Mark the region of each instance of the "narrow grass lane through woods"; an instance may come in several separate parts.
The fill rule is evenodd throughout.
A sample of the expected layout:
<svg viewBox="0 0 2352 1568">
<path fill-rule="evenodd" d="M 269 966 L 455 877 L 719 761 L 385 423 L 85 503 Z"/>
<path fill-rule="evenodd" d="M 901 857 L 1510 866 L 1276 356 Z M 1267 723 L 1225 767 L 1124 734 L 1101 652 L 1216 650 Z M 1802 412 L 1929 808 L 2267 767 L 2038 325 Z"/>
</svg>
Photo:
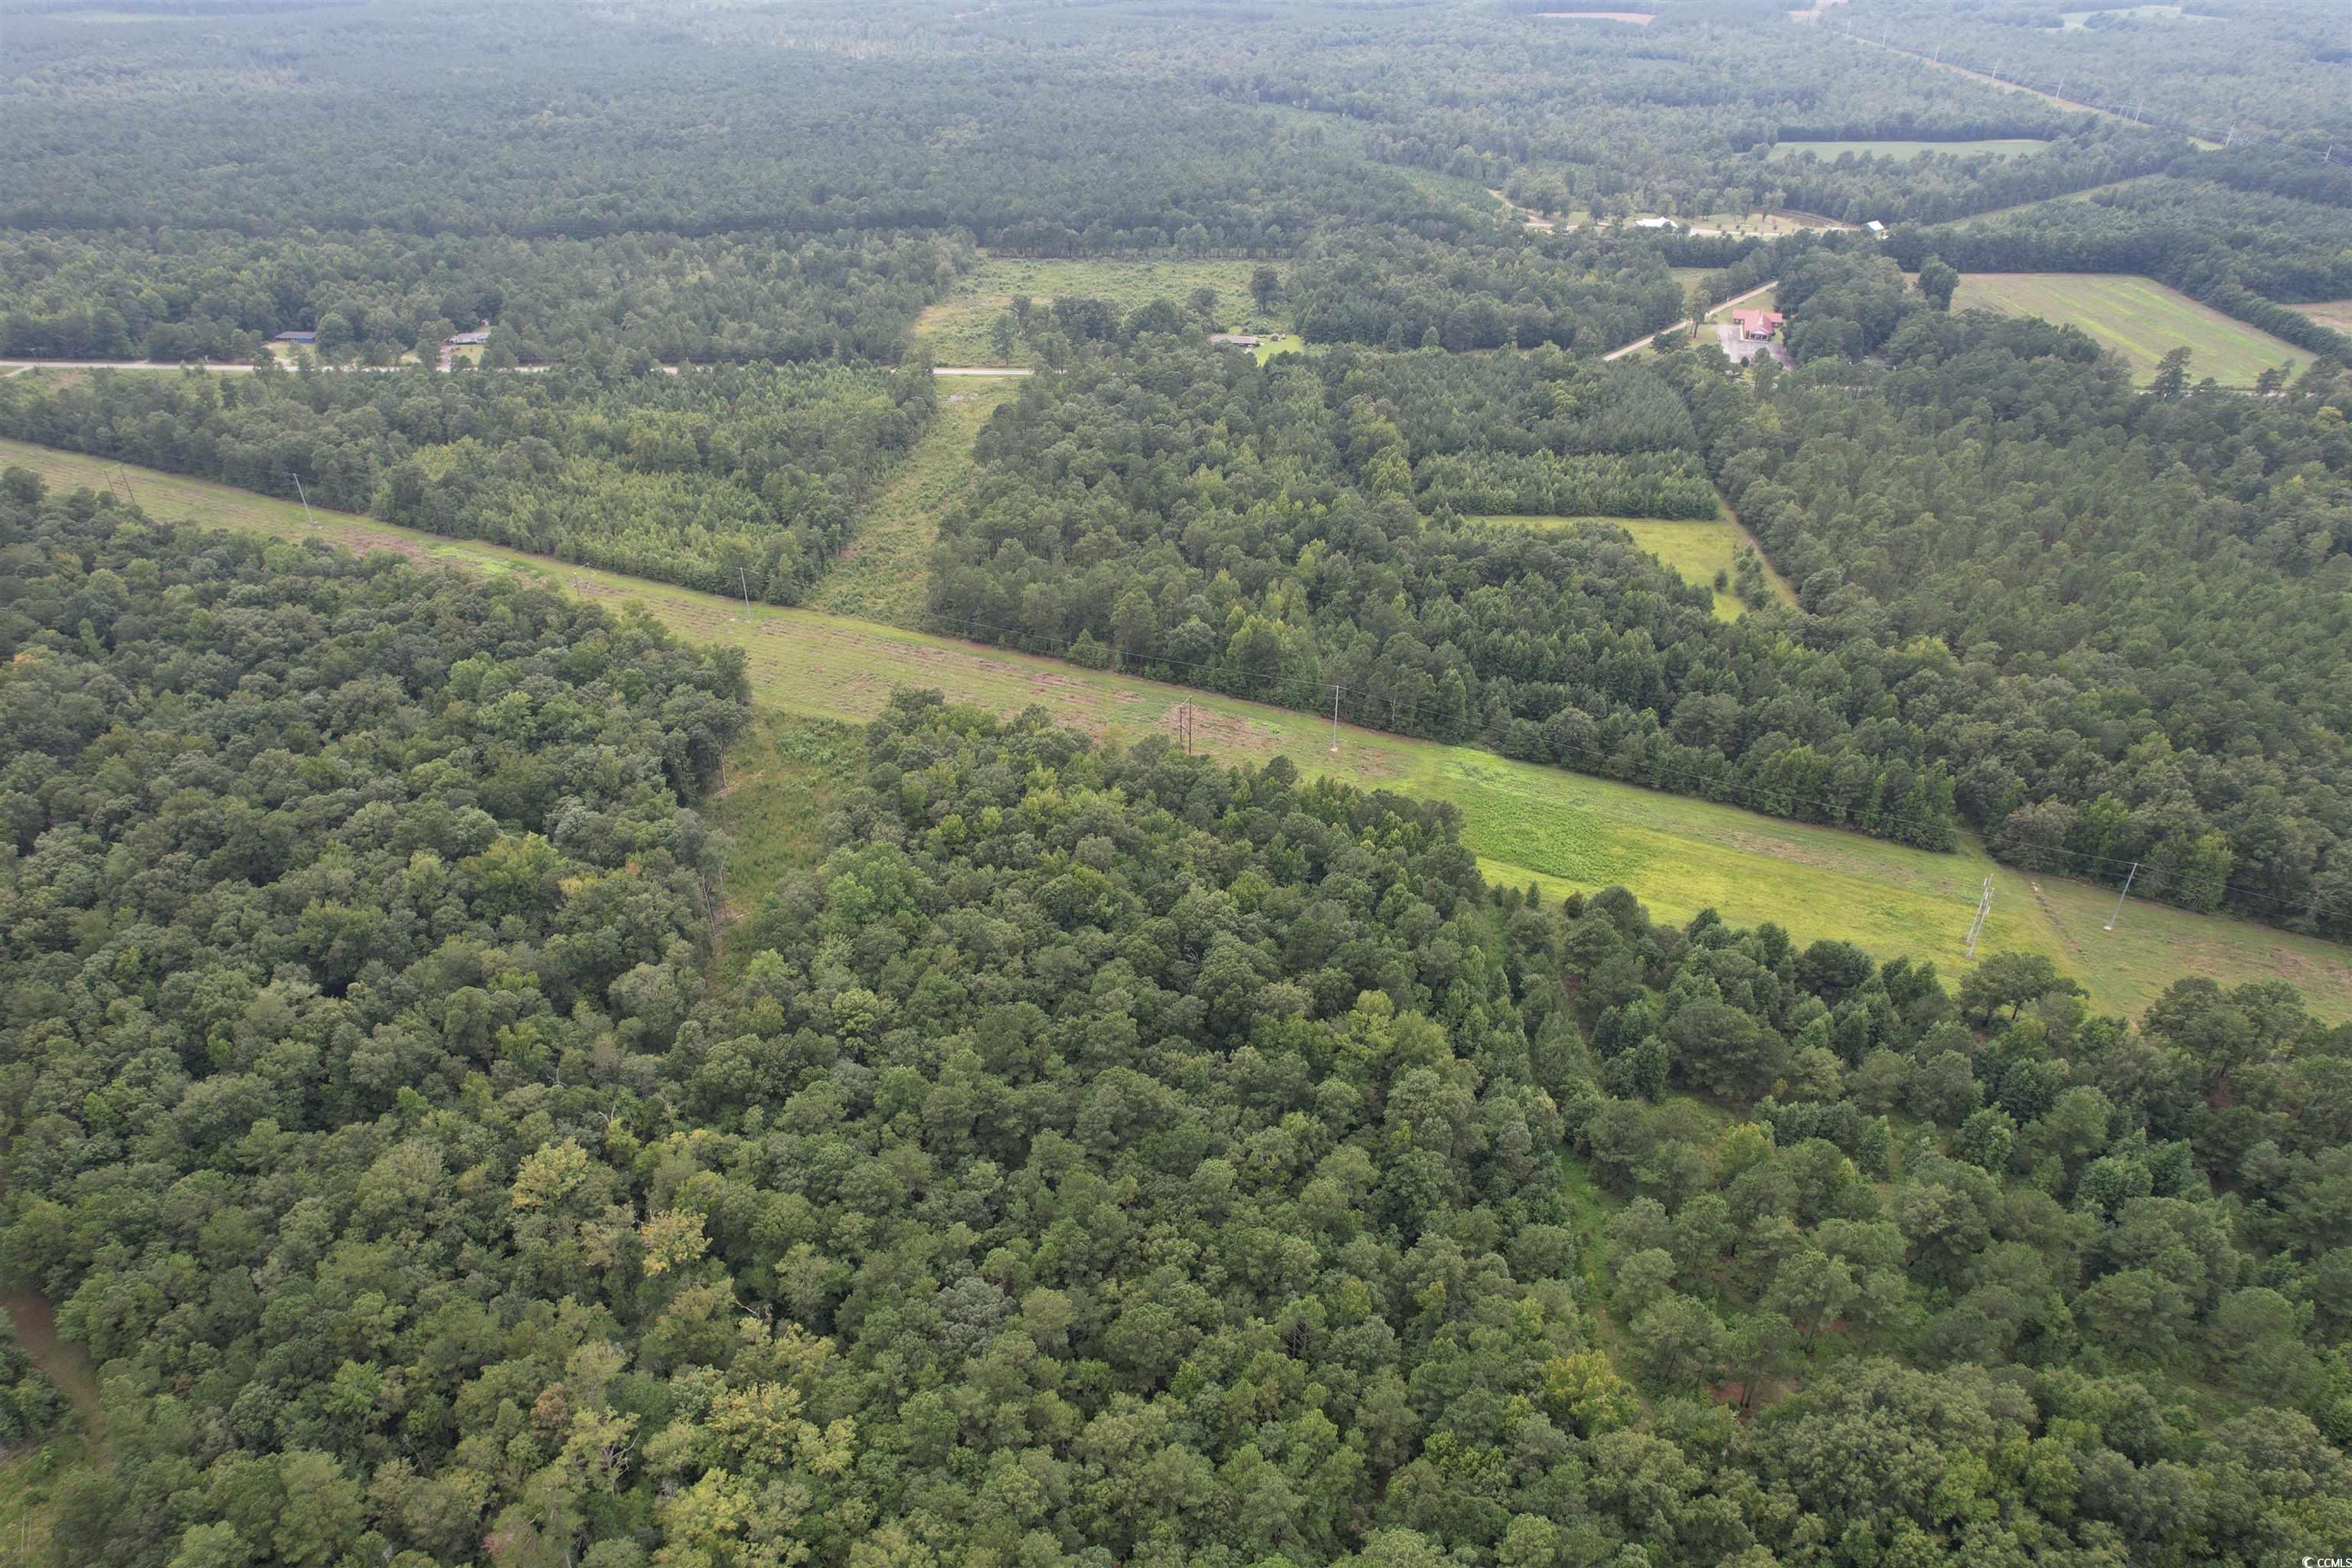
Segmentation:
<svg viewBox="0 0 2352 1568">
<path fill-rule="evenodd" d="M 1996 901 L 1980 952 L 2040 952 L 2083 982 L 2099 1008 L 2137 1016 L 2171 979 L 2201 973 L 2227 984 L 2272 976 L 2296 984 L 2315 1016 L 2352 1018 L 2352 950 L 2252 923 L 2133 902 L 2111 934 L 2103 930 L 2115 889 L 1997 866 L 1974 845 L 1947 856 L 1455 746 L 1342 725 L 1335 750 L 1329 719 L 820 611 L 761 606 L 357 517 L 321 511 L 309 523 L 300 506 L 220 485 L 1 440 L 0 463 L 27 465 L 57 486 L 106 489 L 109 470 L 126 475 L 150 515 L 297 541 L 311 536 L 357 551 L 384 550 L 489 574 L 512 574 L 617 606 L 635 603 L 689 639 L 744 647 L 758 703 L 812 719 L 864 721 L 900 686 L 936 687 L 952 698 L 1009 714 L 1034 702 L 1096 735 L 1126 742 L 1190 731 L 1196 747 L 1236 763 L 1289 754 L 1304 772 L 1454 803 L 1464 815 L 1464 839 L 1495 881 L 1539 884 L 1550 894 L 1622 882 L 1664 920 L 1681 921 L 1709 906 L 1737 925 L 1775 920 L 1802 942 L 1831 937 L 1858 942 L 1884 960 L 1903 954 L 1934 961 L 1949 979 L 1969 968 L 1961 948 L 1983 878 L 1993 879 Z"/>
</svg>

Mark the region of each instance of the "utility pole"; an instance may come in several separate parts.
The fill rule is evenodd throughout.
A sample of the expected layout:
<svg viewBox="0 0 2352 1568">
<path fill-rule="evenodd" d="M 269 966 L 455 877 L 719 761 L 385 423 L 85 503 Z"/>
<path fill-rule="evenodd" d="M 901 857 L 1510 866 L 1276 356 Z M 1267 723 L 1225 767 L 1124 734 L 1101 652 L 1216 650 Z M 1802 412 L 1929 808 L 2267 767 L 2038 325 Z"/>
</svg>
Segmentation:
<svg viewBox="0 0 2352 1568">
<path fill-rule="evenodd" d="M 298 490 L 298 496 L 301 500 L 306 514 L 306 518 L 313 528 L 316 528 L 315 518 L 307 502 L 307 493 L 298 474 L 292 474 Z"/>
<path fill-rule="evenodd" d="M 1992 879 L 1988 875 L 1983 881 L 1979 903 L 1967 938 L 1966 956 L 1972 960 L 1977 947 L 1978 942 L 1988 917 L 1993 896 Z"/>
<path fill-rule="evenodd" d="M 751 607 L 748 591 L 748 576 L 745 569 L 739 565 L 739 586 L 740 587 L 747 620 L 751 616 Z"/>
<path fill-rule="evenodd" d="M 134 508 L 138 505 L 133 486 L 127 469 L 118 463 L 117 469 L 121 475 L 123 492 Z"/>
<path fill-rule="evenodd" d="M 1331 753 L 1335 755 L 1339 752 L 1339 731 L 1340 695 L 1342 688 L 1335 682 L 1334 690 L 1332 741 L 1330 748 Z"/>
<path fill-rule="evenodd" d="M 2132 864 L 2125 885 L 2119 893 L 2116 907 L 2104 929 L 2110 932 L 2115 930 L 2116 921 L 2130 887 L 2136 879 L 2137 865 L 2136 859 Z"/>
</svg>

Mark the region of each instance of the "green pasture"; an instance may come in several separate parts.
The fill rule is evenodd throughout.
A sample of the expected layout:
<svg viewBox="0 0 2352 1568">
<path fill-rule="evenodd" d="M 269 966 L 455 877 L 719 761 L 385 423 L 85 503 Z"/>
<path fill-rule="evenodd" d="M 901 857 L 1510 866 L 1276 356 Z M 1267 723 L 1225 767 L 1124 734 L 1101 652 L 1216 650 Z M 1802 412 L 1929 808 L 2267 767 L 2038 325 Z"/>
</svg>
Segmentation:
<svg viewBox="0 0 2352 1568">
<path fill-rule="evenodd" d="M 2138 380 L 2151 379 L 2163 354 L 2179 346 L 2189 348 L 2191 379 L 2211 376 L 2224 385 L 2248 387 L 2265 368 L 2283 364 L 2298 373 L 2315 358 L 2311 353 L 2220 312 L 2150 279 L 2132 275 L 2087 273 L 1970 273 L 1963 276 L 1952 304 L 1954 311 L 1979 309 L 2075 325 L 2126 360 Z"/>
</svg>

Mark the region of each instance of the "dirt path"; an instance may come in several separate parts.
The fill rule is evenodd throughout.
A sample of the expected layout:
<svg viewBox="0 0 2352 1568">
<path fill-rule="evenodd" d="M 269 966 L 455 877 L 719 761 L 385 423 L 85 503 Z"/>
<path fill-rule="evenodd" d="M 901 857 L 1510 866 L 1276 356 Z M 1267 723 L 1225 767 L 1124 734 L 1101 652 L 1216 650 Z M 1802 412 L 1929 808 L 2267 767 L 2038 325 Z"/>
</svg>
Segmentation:
<svg viewBox="0 0 2352 1568">
<path fill-rule="evenodd" d="M 1691 324 L 1690 318 L 1685 317 L 1665 328 L 1603 355 L 1604 361 L 1614 361 L 1629 355 L 1670 333 L 1689 329 Z M 1777 288 L 1777 279 L 1766 282 L 1712 307 L 1709 313 L 1740 303 Z"/>
<path fill-rule="evenodd" d="M 0 1293 L 0 1310 L 9 1316 L 19 1340 L 37 1368 L 50 1377 L 79 1416 L 94 1445 L 103 1443 L 104 1428 L 97 1372 L 84 1351 L 58 1337 L 52 1303 L 37 1293 L 10 1289 Z"/>
<path fill-rule="evenodd" d="M 856 535 L 806 599 L 808 608 L 879 620 L 911 628 L 919 626 L 928 599 L 929 557 L 944 511 L 960 499 L 973 475 L 973 440 L 994 411 L 1014 395 L 1016 383 L 1002 378 L 984 380 L 943 396 L 940 412 L 920 437 L 899 472 L 858 519 Z"/>
<path fill-rule="evenodd" d="M 1844 35 L 1858 43 L 1895 53 L 2001 90 L 2020 93 L 2073 111 L 2093 114 L 2107 120 L 2145 129 L 2164 130 L 2117 110 L 2069 99 L 1942 59 L 1925 52 L 1865 37 L 1849 30 Z M 2183 131 L 2174 132 L 2184 136 L 2202 151 L 2219 151 L 2221 144 Z"/>
</svg>

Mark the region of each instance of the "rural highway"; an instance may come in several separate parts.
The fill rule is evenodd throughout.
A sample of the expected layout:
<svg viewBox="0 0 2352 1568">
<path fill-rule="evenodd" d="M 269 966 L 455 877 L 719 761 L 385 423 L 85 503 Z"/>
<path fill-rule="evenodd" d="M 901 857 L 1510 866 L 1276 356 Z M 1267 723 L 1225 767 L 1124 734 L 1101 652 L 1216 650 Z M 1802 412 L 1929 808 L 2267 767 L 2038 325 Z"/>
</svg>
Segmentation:
<svg viewBox="0 0 2352 1568">
<path fill-rule="evenodd" d="M 250 373 L 254 367 L 248 363 L 89 360 L 42 360 L 0 359 L 0 373 L 12 375 L 26 370 L 43 368 L 55 369 L 166 371 L 187 369 L 223 373 Z M 1030 368 L 1003 366 L 934 366 L 934 375 L 964 377 L 1029 376 L 1034 373 Z M 327 366 L 320 369 L 384 373 L 410 366 Z M 511 368 L 523 373 L 541 372 L 550 367 L 543 365 L 520 365 Z M 680 366 L 665 364 L 659 368 L 671 374 L 680 374 Z"/>
<path fill-rule="evenodd" d="M 1655 332 L 1603 355 L 1604 361 L 1612 361 L 1624 357 L 1654 342 L 1656 337 L 1687 328 L 1691 319 L 1685 317 Z M 1724 301 L 1712 309 L 1718 310 L 1741 303 L 1777 287 L 1777 279 L 1772 279 Z"/>
</svg>

